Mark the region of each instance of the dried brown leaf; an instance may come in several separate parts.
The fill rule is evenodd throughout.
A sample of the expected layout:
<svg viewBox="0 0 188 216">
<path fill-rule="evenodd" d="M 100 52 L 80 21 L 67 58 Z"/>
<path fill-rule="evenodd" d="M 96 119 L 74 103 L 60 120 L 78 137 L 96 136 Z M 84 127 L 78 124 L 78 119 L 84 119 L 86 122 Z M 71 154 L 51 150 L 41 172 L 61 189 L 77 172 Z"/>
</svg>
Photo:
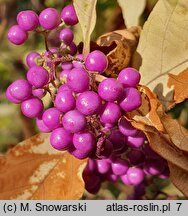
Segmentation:
<svg viewBox="0 0 188 216">
<path fill-rule="evenodd" d="M 173 100 L 171 106 L 173 106 L 178 103 L 180 103 L 186 99 L 188 98 L 188 68 L 177 75 L 171 74 L 169 72 L 168 76 L 169 75 L 168 83 L 168 87 L 172 87 L 173 85 L 174 91 Z"/>
<path fill-rule="evenodd" d="M 132 112 L 127 114 L 127 116 L 131 119 L 135 120 L 138 124 L 138 122 L 143 124 L 145 125 L 152 126 L 158 130 L 159 131 L 164 132 L 165 130 L 161 121 L 161 119 L 159 115 L 157 114 L 160 112 L 164 112 L 163 109 L 162 105 L 160 103 L 157 99 L 156 95 L 150 91 L 148 87 L 144 86 L 139 86 L 139 90 L 141 94 L 142 100 L 142 106 L 138 109 Z"/>
<path fill-rule="evenodd" d="M 135 59 L 135 64 L 132 65 L 135 67 L 140 66 L 141 80 L 141 84 L 148 86 L 151 90 L 155 92 L 161 102 L 167 110 L 173 99 L 173 88 L 169 88 L 167 85 L 168 79 L 168 73 L 177 75 L 181 71 L 188 67 L 188 59 L 187 61 L 188 51 L 187 47 L 188 27 L 187 23 L 188 15 L 188 7 L 187 0 L 159 0 L 152 11 L 147 21 L 144 25 L 140 38 L 137 50 L 138 55 Z M 141 59 L 141 64 L 139 65 L 136 63 L 140 62 Z"/>
<path fill-rule="evenodd" d="M 139 89 L 142 95 L 142 101 L 143 99 L 142 107 L 126 116 L 131 120 L 132 125 L 143 131 L 146 135 L 150 145 L 155 152 L 156 152 L 168 161 L 169 164 L 173 164 L 182 174 L 174 177 L 174 172 L 171 172 L 171 178 L 173 183 L 188 197 L 188 185 L 184 184 L 184 188 L 180 186 L 183 184 L 183 177 L 188 175 L 188 131 L 180 125 L 178 121 L 174 119 L 170 116 L 165 113 L 161 104 L 153 93 L 147 88 L 141 85 Z"/>
<path fill-rule="evenodd" d="M 108 69 L 104 72 L 109 76 L 117 76 L 117 75 L 120 71 L 121 70 L 126 67 L 130 64 L 133 53 L 134 53 L 138 43 L 138 39 L 140 32 L 140 28 L 138 27 L 134 27 L 129 29 L 119 30 L 107 33 L 101 36 L 97 39 L 97 44 L 101 46 L 110 46 L 114 43 L 116 44 L 115 48 L 108 53 L 107 55 L 109 63 Z"/>
<path fill-rule="evenodd" d="M 169 167 L 171 175 L 171 179 L 174 184 L 177 188 L 184 193 L 187 198 L 188 196 L 188 189 L 187 184 L 188 176 L 188 172 L 186 172 L 173 164 L 169 163 Z"/>
<path fill-rule="evenodd" d="M 0 157 L 0 199 L 42 199 L 46 200 L 51 199 L 59 200 L 74 199 L 79 199 L 82 195 L 84 191 L 84 184 L 82 179 L 81 174 L 86 163 L 86 160 L 81 161 L 74 158 L 67 153 L 54 150 L 49 143 L 49 135 L 39 134 L 35 136 L 18 144 L 15 148 L 11 149 L 6 155 Z"/>
</svg>

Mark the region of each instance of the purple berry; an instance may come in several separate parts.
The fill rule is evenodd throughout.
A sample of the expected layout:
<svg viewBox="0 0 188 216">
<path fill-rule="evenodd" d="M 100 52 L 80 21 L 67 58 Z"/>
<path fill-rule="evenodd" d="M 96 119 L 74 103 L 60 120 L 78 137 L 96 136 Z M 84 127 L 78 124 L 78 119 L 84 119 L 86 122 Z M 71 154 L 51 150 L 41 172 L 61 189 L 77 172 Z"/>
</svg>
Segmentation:
<svg viewBox="0 0 188 216">
<path fill-rule="evenodd" d="M 87 131 L 81 131 L 83 132 L 76 133 L 74 134 L 73 139 L 73 144 L 75 147 L 77 149 L 83 152 L 91 152 L 95 146 L 96 142 L 94 135 L 91 132 Z"/>
<path fill-rule="evenodd" d="M 69 51 L 71 56 L 72 54 L 72 56 L 76 54 L 77 52 L 77 47 L 75 43 L 73 42 L 71 42 L 69 46 Z"/>
<path fill-rule="evenodd" d="M 97 93 L 96 93 L 92 91 L 88 91 L 81 93 L 78 97 L 76 101 L 76 107 L 82 114 L 86 115 L 90 115 L 97 114 L 97 113 L 99 110 L 102 104 L 101 100 Z"/>
<path fill-rule="evenodd" d="M 52 8 L 49 8 L 45 9 L 40 13 L 39 18 L 40 25 L 45 29 L 48 30 L 52 30 L 56 28 L 60 23 L 60 18 L 59 14 L 56 9 Z"/>
<path fill-rule="evenodd" d="M 127 141 L 127 145 L 133 148 L 138 148 L 142 146 L 143 145 L 146 138 L 143 132 L 141 131 L 140 131 L 134 136 L 128 136 Z"/>
<path fill-rule="evenodd" d="M 106 180 L 110 181 L 112 183 L 118 182 L 117 181 L 119 177 L 116 175 L 110 172 L 109 171 L 106 175 Z"/>
<path fill-rule="evenodd" d="M 84 66 L 83 67 L 83 62 L 74 60 L 73 63 L 73 67 L 76 68 L 83 68 Z M 82 60 L 83 60 L 83 55 L 82 54 L 78 54 L 76 57 L 77 59 Z"/>
<path fill-rule="evenodd" d="M 58 109 L 54 108 L 50 108 L 46 110 L 43 114 L 42 119 L 44 123 L 49 129 L 53 130 L 57 128 L 61 127 L 60 118 L 61 117 L 61 113 Z"/>
<path fill-rule="evenodd" d="M 141 183 L 144 179 L 144 173 L 142 169 L 140 168 L 134 167 L 132 167 L 128 169 L 127 173 L 127 177 L 129 181 L 132 185 L 137 185 Z"/>
<path fill-rule="evenodd" d="M 78 69 L 77 70 L 76 68 L 71 70 L 68 76 L 67 83 L 70 88 L 73 91 L 77 93 L 80 93 L 88 90 L 89 88 L 89 77 L 86 71 L 83 69 L 82 68 Z"/>
<path fill-rule="evenodd" d="M 68 112 L 63 116 L 62 122 L 64 127 L 67 131 L 73 132 L 71 133 L 76 133 L 81 131 L 85 129 L 86 125 L 86 119 L 83 114 L 82 115 L 79 111 L 75 110 L 72 110 Z"/>
<path fill-rule="evenodd" d="M 73 64 L 70 62 L 65 62 L 61 63 L 61 66 L 63 70 L 71 70 L 73 68 Z"/>
<path fill-rule="evenodd" d="M 129 160 L 132 165 L 137 165 L 141 164 L 145 162 L 145 156 L 143 152 L 139 150 L 135 149 L 132 149 L 132 150 L 128 152 L 127 156 Z"/>
<path fill-rule="evenodd" d="M 59 127 L 61 128 L 58 128 L 52 131 L 50 138 L 50 142 L 53 148 L 57 149 L 58 150 L 65 150 L 71 146 L 72 144 L 73 135 L 69 132 L 64 129 L 65 128 Z"/>
<path fill-rule="evenodd" d="M 123 69 L 119 74 L 118 77 L 118 81 L 123 84 L 124 87 L 136 87 L 139 83 L 140 79 L 140 75 L 138 71 L 136 69 L 128 67 L 128 68 Z"/>
<path fill-rule="evenodd" d="M 87 158 L 89 154 L 90 153 L 86 151 L 82 151 L 77 149 L 73 146 L 71 146 L 68 150 L 68 152 L 76 158 L 81 160 Z"/>
<path fill-rule="evenodd" d="M 121 110 L 119 106 L 118 105 L 114 103 L 108 102 L 109 103 L 105 104 L 103 109 L 100 115 L 100 121 L 105 124 L 113 124 L 117 122 L 121 115 Z"/>
<path fill-rule="evenodd" d="M 21 103 L 21 110 L 24 115 L 29 118 L 31 118 L 40 117 L 42 112 L 43 112 L 44 107 L 43 104 L 41 100 L 37 98 L 30 98 L 32 99 L 25 100 L 25 101 Z"/>
<path fill-rule="evenodd" d="M 111 165 L 107 159 L 103 159 L 101 160 L 97 160 L 97 168 L 98 172 L 102 174 L 106 173 L 110 170 L 111 166 Z"/>
<path fill-rule="evenodd" d="M 54 104 L 57 109 L 62 112 L 67 112 L 75 108 L 76 102 L 74 96 L 73 96 L 71 91 L 62 91 L 64 92 L 59 92 L 56 96 Z"/>
<path fill-rule="evenodd" d="M 62 81 L 65 82 L 67 81 L 68 75 L 70 72 L 70 70 L 63 70 L 60 74 L 59 76 Z"/>
<path fill-rule="evenodd" d="M 40 88 L 44 86 L 48 83 L 49 79 L 49 75 L 48 71 L 43 68 L 44 67 L 38 66 L 33 66 L 35 67 L 30 68 L 28 72 L 27 73 L 27 79 L 31 85 L 32 85 L 37 88 Z"/>
<path fill-rule="evenodd" d="M 99 84 L 98 89 L 98 93 L 101 98 L 107 101 L 113 102 L 119 99 L 123 92 L 123 87 L 121 83 L 114 78 L 108 78 L 104 80 Z"/>
<path fill-rule="evenodd" d="M 32 51 L 34 52 L 31 52 L 27 55 L 26 60 L 27 66 L 30 68 L 34 66 L 37 66 L 36 61 L 37 58 L 40 57 L 40 54 L 36 52 Z"/>
<path fill-rule="evenodd" d="M 41 118 L 37 118 L 36 120 L 36 124 L 38 128 L 40 131 L 40 132 L 47 133 L 51 132 L 51 130 L 46 126 Z"/>
<path fill-rule="evenodd" d="M 32 88 L 28 81 L 26 80 L 18 80 L 14 82 L 9 86 L 9 92 L 13 98 L 14 98 L 21 101 L 25 100 L 31 97 L 32 92 Z"/>
<path fill-rule="evenodd" d="M 65 24 L 70 25 L 74 25 L 78 23 L 78 19 L 76 13 L 76 12 L 73 5 L 71 4 L 66 6 L 65 6 L 62 11 L 61 13 L 61 17 L 65 23 Z"/>
<path fill-rule="evenodd" d="M 127 161 L 125 160 L 119 159 L 115 159 L 117 160 L 113 161 L 111 165 L 113 173 L 116 175 L 124 175 L 127 171 L 129 167 L 129 165 Z"/>
<path fill-rule="evenodd" d="M 106 139 L 103 144 L 99 154 L 98 155 L 97 154 L 98 158 L 102 159 L 106 159 L 110 157 L 112 154 L 113 150 L 113 146 L 111 142 L 107 139 Z"/>
<path fill-rule="evenodd" d="M 39 23 L 38 15 L 33 11 L 31 10 L 27 10 L 25 11 L 21 11 L 17 16 L 17 21 L 19 26 L 25 31 L 32 31 L 38 27 Z"/>
<path fill-rule="evenodd" d="M 104 53 L 100 52 L 102 51 L 96 50 L 88 54 L 87 59 L 86 57 L 85 65 L 87 69 L 87 70 L 92 71 L 98 72 L 101 73 L 105 71 L 107 69 L 108 65 L 108 60 Z"/>
<path fill-rule="evenodd" d="M 21 102 L 21 100 L 19 100 L 13 97 L 10 93 L 10 86 L 9 86 L 6 91 L 6 98 L 11 102 L 16 104 L 20 104 Z"/>
<path fill-rule="evenodd" d="M 120 177 L 123 183 L 128 186 L 132 185 L 132 184 L 129 180 L 127 174 L 123 174 L 125 175 L 121 175 L 121 177 Z"/>
<path fill-rule="evenodd" d="M 39 98 L 43 98 L 46 94 L 46 91 L 44 89 L 40 88 L 38 89 L 33 89 L 32 91 L 32 95 Z"/>
<path fill-rule="evenodd" d="M 58 92 L 57 93 L 63 92 L 66 91 L 70 91 L 72 94 L 72 90 L 69 88 L 67 84 L 65 84 L 61 85 L 58 89 Z"/>
<path fill-rule="evenodd" d="M 27 32 L 26 32 L 19 27 L 18 25 L 15 25 L 11 27 L 8 32 L 8 40 L 12 43 L 16 45 L 20 45 L 24 43 L 27 40 L 28 36 Z"/>
<path fill-rule="evenodd" d="M 93 173 L 95 171 L 96 167 L 96 161 L 91 159 L 89 159 L 83 173 L 83 175 Z"/>
<path fill-rule="evenodd" d="M 124 91 L 123 95 L 120 101 L 120 105 L 123 110 L 127 112 L 131 112 L 131 111 L 135 110 L 140 107 L 142 102 L 140 92 L 135 88 L 131 87 L 129 88 L 125 88 Z"/>
<path fill-rule="evenodd" d="M 113 130 L 109 138 L 109 139 L 112 143 L 113 144 L 113 148 L 115 151 L 122 150 L 126 145 L 126 138 L 120 131 L 116 129 L 117 130 Z"/>
<path fill-rule="evenodd" d="M 126 136 L 135 136 L 138 132 L 138 130 L 132 126 L 130 122 L 128 121 L 123 117 L 122 116 L 118 124 L 118 127 L 121 133 Z"/>
<path fill-rule="evenodd" d="M 73 32 L 72 30 L 68 28 L 65 28 L 61 30 L 59 36 L 60 39 L 64 44 L 69 45 L 72 43 L 74 37 Z"/>
<path fill-rule="evenodd" d="M 150 174 L 151 175 L 160 175 L 163 171 L 165 167 L 165 163 L 163 159 L 150 159 L 148 160 L 147 160 L 144 168 L 146 172 Z"/>
</svg>

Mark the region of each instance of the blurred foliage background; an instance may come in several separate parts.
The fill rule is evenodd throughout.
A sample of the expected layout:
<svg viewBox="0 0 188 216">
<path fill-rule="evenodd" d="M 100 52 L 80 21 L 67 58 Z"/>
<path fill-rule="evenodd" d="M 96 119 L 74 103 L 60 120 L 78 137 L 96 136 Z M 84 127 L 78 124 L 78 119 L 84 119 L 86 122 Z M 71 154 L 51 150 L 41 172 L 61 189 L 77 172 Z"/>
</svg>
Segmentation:
<svg viewBox="0 0 188 216">
<path fill-rule="evenodd" d="M 0 154 L 4 153 L 8 149 L 12 147 L 21 141 L 37 133 L 34 121 L 22 116 L 21 114 L 19 106 L 8 102 L 5 97 L 5 93 L 6 89 L 11 82 L 17 79 L 24 78 L 27 70 L 25 63 L 25 58 L 28 53 L 33 50 L 40 51 L 44 50 L 44 43 L 43 38 L 31 32 L 29 39 L 23 46 L 16 46 L 9 43 L 7 39 L 7 31 L 9 27 L 16 23 L 16 16 L 19 11 L 24 10 L 31 9 L 35 11 L 39 14 L 41 10 L 47 7 L 54 7 L 60 11 L 65 5 L 70 3 L 70 1 L 62 0 L 0 0 Z M 115 30 L 125 28 L 124 22 L 121 11 L 116 0 L 98 0 L 97 5 L 97 23 L 94 31 L 92 35 L 92 40 L 95 40 L 99 36 L 104 33 Z M 93 196 L 89 194 L 84 195 L 83 199 L 126 199 L 133 189 L 126 187 L 119 182 L 115 185 L 105 183 L 97 196 Z M 170 194 L 177 194 L 177 191 L 173 188 L 168 189 L 169 181 L 161 182 L 157 179 L 154 179 L 148 183 L 147 199 L 154 199 L 158 194 L 159 189 L 165 188 L 162 195 L 166 196 L 165 194 L 170 192 Z M 188 102 L 185 102 L 175 107 L 171 112 L 174 117 L 178 118 L 184 126 L 188 127 Z M 140 25 L 143 25 L 157 1 L 158 0 L 147 0 L 146 7 L 140 19 Z M 75 27 L 75 41 L 77 44 L 83 39 L 79 25 Z M 58 46 L 59 43 L 56 31 L 51 37 L 50 44 L 51 47 Z"/>
</svg>

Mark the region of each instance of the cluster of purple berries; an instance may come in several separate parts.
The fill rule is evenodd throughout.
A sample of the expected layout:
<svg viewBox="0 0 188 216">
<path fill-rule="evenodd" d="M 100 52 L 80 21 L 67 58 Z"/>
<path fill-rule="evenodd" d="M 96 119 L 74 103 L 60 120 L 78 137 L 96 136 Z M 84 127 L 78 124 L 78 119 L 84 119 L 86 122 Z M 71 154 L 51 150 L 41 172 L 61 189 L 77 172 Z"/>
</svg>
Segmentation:
<svg viewBox="0 0 188 216">
<path fill-rule="evenodd" d="M 46 51 L 42 53 L 32 52 L 27 55 L 26 60 L 28 68 L 26 80 L 18 80 L 14 82 L 7 88 L 6 95 L 7 99 L 16 104 L 21 104 L 21 110 L 24 115 L 29 118 L 36 118 L 36 123 L 40 131 L 46 133 L 51 133 L 50 140 L 52 147 L 58 150 L 67 150 L 70 154 L 79 159 L 90 158 L 83 175 L 86 185 L 86 189 L 92 193 L 96 193 L 99 189 L 101 184 L 105 179 L 114 182 L 120 177 L 123 182 L 127 185 L 140 185 L 144 180 L 144 174 L 155 175 L 160 175 L 162 179 L 168 176 L 168 168 L 166 162 L 163 160 L 150 149 L 145 136 L 143 132 L 134 128 L 131 124 L 125 117 L 126 112 L 131 112 L 141 106 L 141 95 L 137 89 L 140 79 L 140 75 L 138 71 L 133 68 L 126 68 L 120 71 L 117 79 L 104 77 L 100 83 L 96 77 L 107 69 L 108 65 L 108 59 L 100 50 L 91 51 L 84 60 L 82 54 L 77 54 L 77 47 L 73 41 L 74 37 L 73 32 L 70 28 L 65 27 L 61 29 L 59 36 L 61 42 L 61 46 L 57 48 L 50 48 L 46 47 Z M 42 11 L 39 16 L 33 11 L 23 11 L 18 14 L 17 19 L 18 25 L 11 27 L 8 33 L 8 38 L 11 43 L 19 45 L 24 43 L 28 36 L 28 31 L 35 31 L 39 33 L 45 33 L 45 43 L 51 30 L 62 27 L 62 22 L 67 25 L 76 25 L 78 21 L 73 5 L 68 5 L 62 9 L 61 15 L 53 8 L 48 8 Z M 52 105 L 50 108 L 45 108 L 42 99 L 47 94 L 51 95 Z"/>
</svg>

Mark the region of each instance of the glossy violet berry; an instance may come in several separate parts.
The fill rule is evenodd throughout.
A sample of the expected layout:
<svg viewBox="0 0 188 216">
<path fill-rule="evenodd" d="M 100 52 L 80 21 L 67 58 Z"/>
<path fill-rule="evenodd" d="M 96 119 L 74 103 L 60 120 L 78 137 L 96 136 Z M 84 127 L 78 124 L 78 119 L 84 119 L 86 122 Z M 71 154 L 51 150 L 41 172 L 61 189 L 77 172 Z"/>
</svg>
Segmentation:
<svg viewBox="0 0 188 216">
<path fill-rule="evenodd" d="M 87 158 L 88 157 L 90 152 L 84 151 L 80 151 L 82 150 L 77 149 L 73 146 L 71 146 L 68 150 L 68 152 L 76 158 L 81 160 Z"/>
<path fill-rule="evenodd" d="M 65 129 L 70 132 L 75 133 L 79 132 L 85 129 L 86 125 L 86 120 L 85 116 L 78 111 L 76 110 L 72 110 L 68 112 L 63 116 L 62 122 Z"/>
<path fill-rule="evenodd" d="M 119 82 L 123 84 L 124 87 L 135 87 L 139 84 L 140 78 L 141 77 L 139 72 L 136 69 L 129 67 L 124 69 L 119 73 L 118 78 Z"/>
<path fill-rule="evenodd" d="M 87 59 L 86 57 L 85 65 L 87 69 L 87 70 L 92 71 L 98 72 L 101 73 L 105 71 L 107 69 L 108 65 L 108 60 L 104 53 L 98 50 L 96 50 L 88 54 Z"/>
<path fill-rule="evenodd" d="M 61 128 L 58 128 L 52 131 L 50 138 L 50 142 L 53 148 L 57 149 L 58 150 L 65 150 L 71 146 L 72 145 L 73 135 L 69 132 L 64 129 L 65 128 L 59 127 Z"/>
<path fill-rule="evenodd" d="M 124 91 L 123 95 L 120 101 L 120 105 L 123 110 L 127 112 L 130 112 L 140 107 L 142 102 L 140 93 L 136 88 L 130 87 L 129 88 L 125 88 Z"/>
<path fill-rule="evenodd" d="M 76 12 L 73 5 L 71 4 L 66 6 L 65 6 L 62 11 L 61 14 L 61 19 L 66 23 L 64 24 L 70 25 L 71 25 L 71 26 L 76 24 L 78 23 L 78 19 L 76 13 Z"/>
<path fill-rule="evenodd" d="M 27 79 L 31 85 L 32 85 L 37 88 L 40 88 L 47 84 L 49 80 L 49 75 L 48 71 L 43 68 L 44 67 L 39 66 L 35 66 L 31 68 L 30 68 L 28 72 L 27 73 Z"/>
<path fill-rule="evenodd" d="M 55 106 L 59 111 L 63 112 L 67 112 L 75 108 L 76 102 L 76 101 L 71 91 L 62 91 L 64 92 L 60 92 L 56 95 L 55 102 Z"/>
<path fill-rule="evenodd" d="M 43 112 L 42 119 L 44 123 L 49 129 L 53 130 L 59 127 L 61 127 L 60 119 L 61 115 L 61 112 L 55 108 L 51 108 L 47 109 L 44 113 Z"/>
<path fill-rule="evenodd" d="M 36 124 L 40 132 L 47 133 L 51 132 L 51 130 L 46 126 L 41 118 L 36 118 Z"/>
<path fill-rule="evenodd" d="M 39 88 L 37 89 L 33 89 L 32 91 L 32 95 L 39 98 L 43 98 L 46 94 L 46 90 L 43 89 L 43 88 Z"/>
<path fill-rule="evenodd" d="M 60 23 L 60 18 L 59 14 L 57 10 L 53 8 L 47 8 L 45 9 L 40 13 L 39 18 L 40 25 L 45 29 L 48 30 L 52 30 L 56 28 Z"/>
<path fill-rule="evenodd" d="M 82 114 L 86 115 L 90 115 L 97 114 L 102 104 L 102 102 L 98 94 L 93 91 L 87 91 L 82 93 L 78 96 L 78 97 L 76 101 L 76 107 Z"/>
<path fill-rule="evenodd" d="M 73 69 L 72 69 L 68 75 L 67 83 L 70 88 L 73 91 L 77 93 L 81 93 L 89 89 L 89 77 L 87 73 L 84 69 L 80 68 L 79 69 L 75 68 Z"/>
<path fill-rule="evenodd" d="M 40 58 L 40 54 L 38 52 L 32 51 L 34 52 L 30 52 L 27 56 L 26 59 L 26 63 L 29 68 L 34 67 L 32 66 L 37 66 L 37 65 L 36 61 L 39 56 Z"/>
<path fill-rule="evenodd" d="M 73 31 L 72 30 L 68 28 L 65 28 L 61 30 L 59 36 L 60 39 L 64 44 L 69 45 L 72 43 L 74 36 Z"/>
<path fill-rule="evenodd" d="M 27 40 L 28 36 L 27 32 L 22 29 L 19 25 L 15 25 L 11 27 L 8 32 L 8 40 L 12 43 L 16 45 L 20 45 L 24 43 Z"/>
<path fill-rule="evenodd" d="M 111 166 L 111 164 L 110 164 L 108 159 L 100 159 L 102 160 L 97 160 L 97 168 L 98 172 L 102 174 L 106 173 L 110 170 Z"/>
<path fill-rule="evenodd" d="M 14 98 L 21 101 L 25 100 L 31 97 L 32 92 L 32 88 L 28 81 L 26 80 L 18 80 L 14 82 L 9 86 L 9 92 L 13 98 Z"/>
<path fill-rule="evenodd" d="M 132 126 L 130 122 L 128 121 L 123 117 L 121 117 L 118 123 L 118 126 L 121 133 L 126 136 L 135 136 L 138 132 L 138 130 Z"/>
<path fill-rule="evenodd" d="M 105 124 L 113 124 L 117 122 L 121 115 L 121 111 L 120 107 L 116 104 L 111 102 L 108 102 L 108 103 L 104 105 L 104 109 L 102 111 L 100 115 L 100 121 Z"/>
<path fill-rule="evenodd" d="M 33 11 L 31 10 L 27 10 L 25 11 L 21 11 L 17 16 L 17 22 L 20 27 L 25 31 L 32 31 L 38 27 L 39 23 L 38 15 Z"/>
<path fill-rule="evenodd" d="M 40 117 L 43 111 L 44 106 L 43 105 L 42 101 L 40 99 L 36 98 L 33 98 L 26 100 L 21 103 L 21 110 L 24 115 L 29 118 L 31 118 Z"/>
<path fill-rule="evenodd" d="M 113 102 L 119 99 L 122 95 L 123 91 L 123 87 L 121 83 L 114 78 L 108 78 L 104 80 L 99 84 L 98 89 L 98 93 L 101 98 L 107 101 Z"/>
<path fill-rule="evenodd" d="M 125 160 L 119 159 L 115 159 L 117 160 L 113 161 L 111 165 L 113 173 L 116 175 L 124 175 L 127 171 L 129 167 L 129 165 L 127 161 Z"/>
<path fill-rule="evenodd" d="M 72 94 L 72 91 L 67 84 L 64 84 L 62 85 L 58 88 L 57 94 L 58 93 L 66 91 L 70 91 Z"/>
<path fill-rule="evenodd" d="M 134 167 L 130 167 L 127 172 L 127 178 L 130 183 L 130 184 L 135 185 L 137 185 L 141 183 L 144 179 L 144 173 L 142 169 L 140 168 Z"/>
<path fill-rule="evenodd" d="M 7 99 L 11 102 L 16 104 L 20 104 L 21 102 L 21 100 L 19 100 L 13 97 L 10 93 L 10 85 L 7 89 L 5 94 Z"/>
<path fill-rule="evenodd" d="M 77 149 L 84 152 L 84 151 L 91 152 L 94 148 L 96 144 L 96 140 L 93 134 L 89 131 L 81 131 L 83 132 L 76 133 L 74 134 L 73 139 L 73 144 L 75 147 Z"/>
<path fill-rule="evenodd" d="M 133 148 L 137 148 L 141 147 L 144 143 L 144 142 L 146 139 L 145 134 L 141 131 L 140 131 L 134 136 L 128 136 L 127 139 L 127 145 Z"/>
</svg>

